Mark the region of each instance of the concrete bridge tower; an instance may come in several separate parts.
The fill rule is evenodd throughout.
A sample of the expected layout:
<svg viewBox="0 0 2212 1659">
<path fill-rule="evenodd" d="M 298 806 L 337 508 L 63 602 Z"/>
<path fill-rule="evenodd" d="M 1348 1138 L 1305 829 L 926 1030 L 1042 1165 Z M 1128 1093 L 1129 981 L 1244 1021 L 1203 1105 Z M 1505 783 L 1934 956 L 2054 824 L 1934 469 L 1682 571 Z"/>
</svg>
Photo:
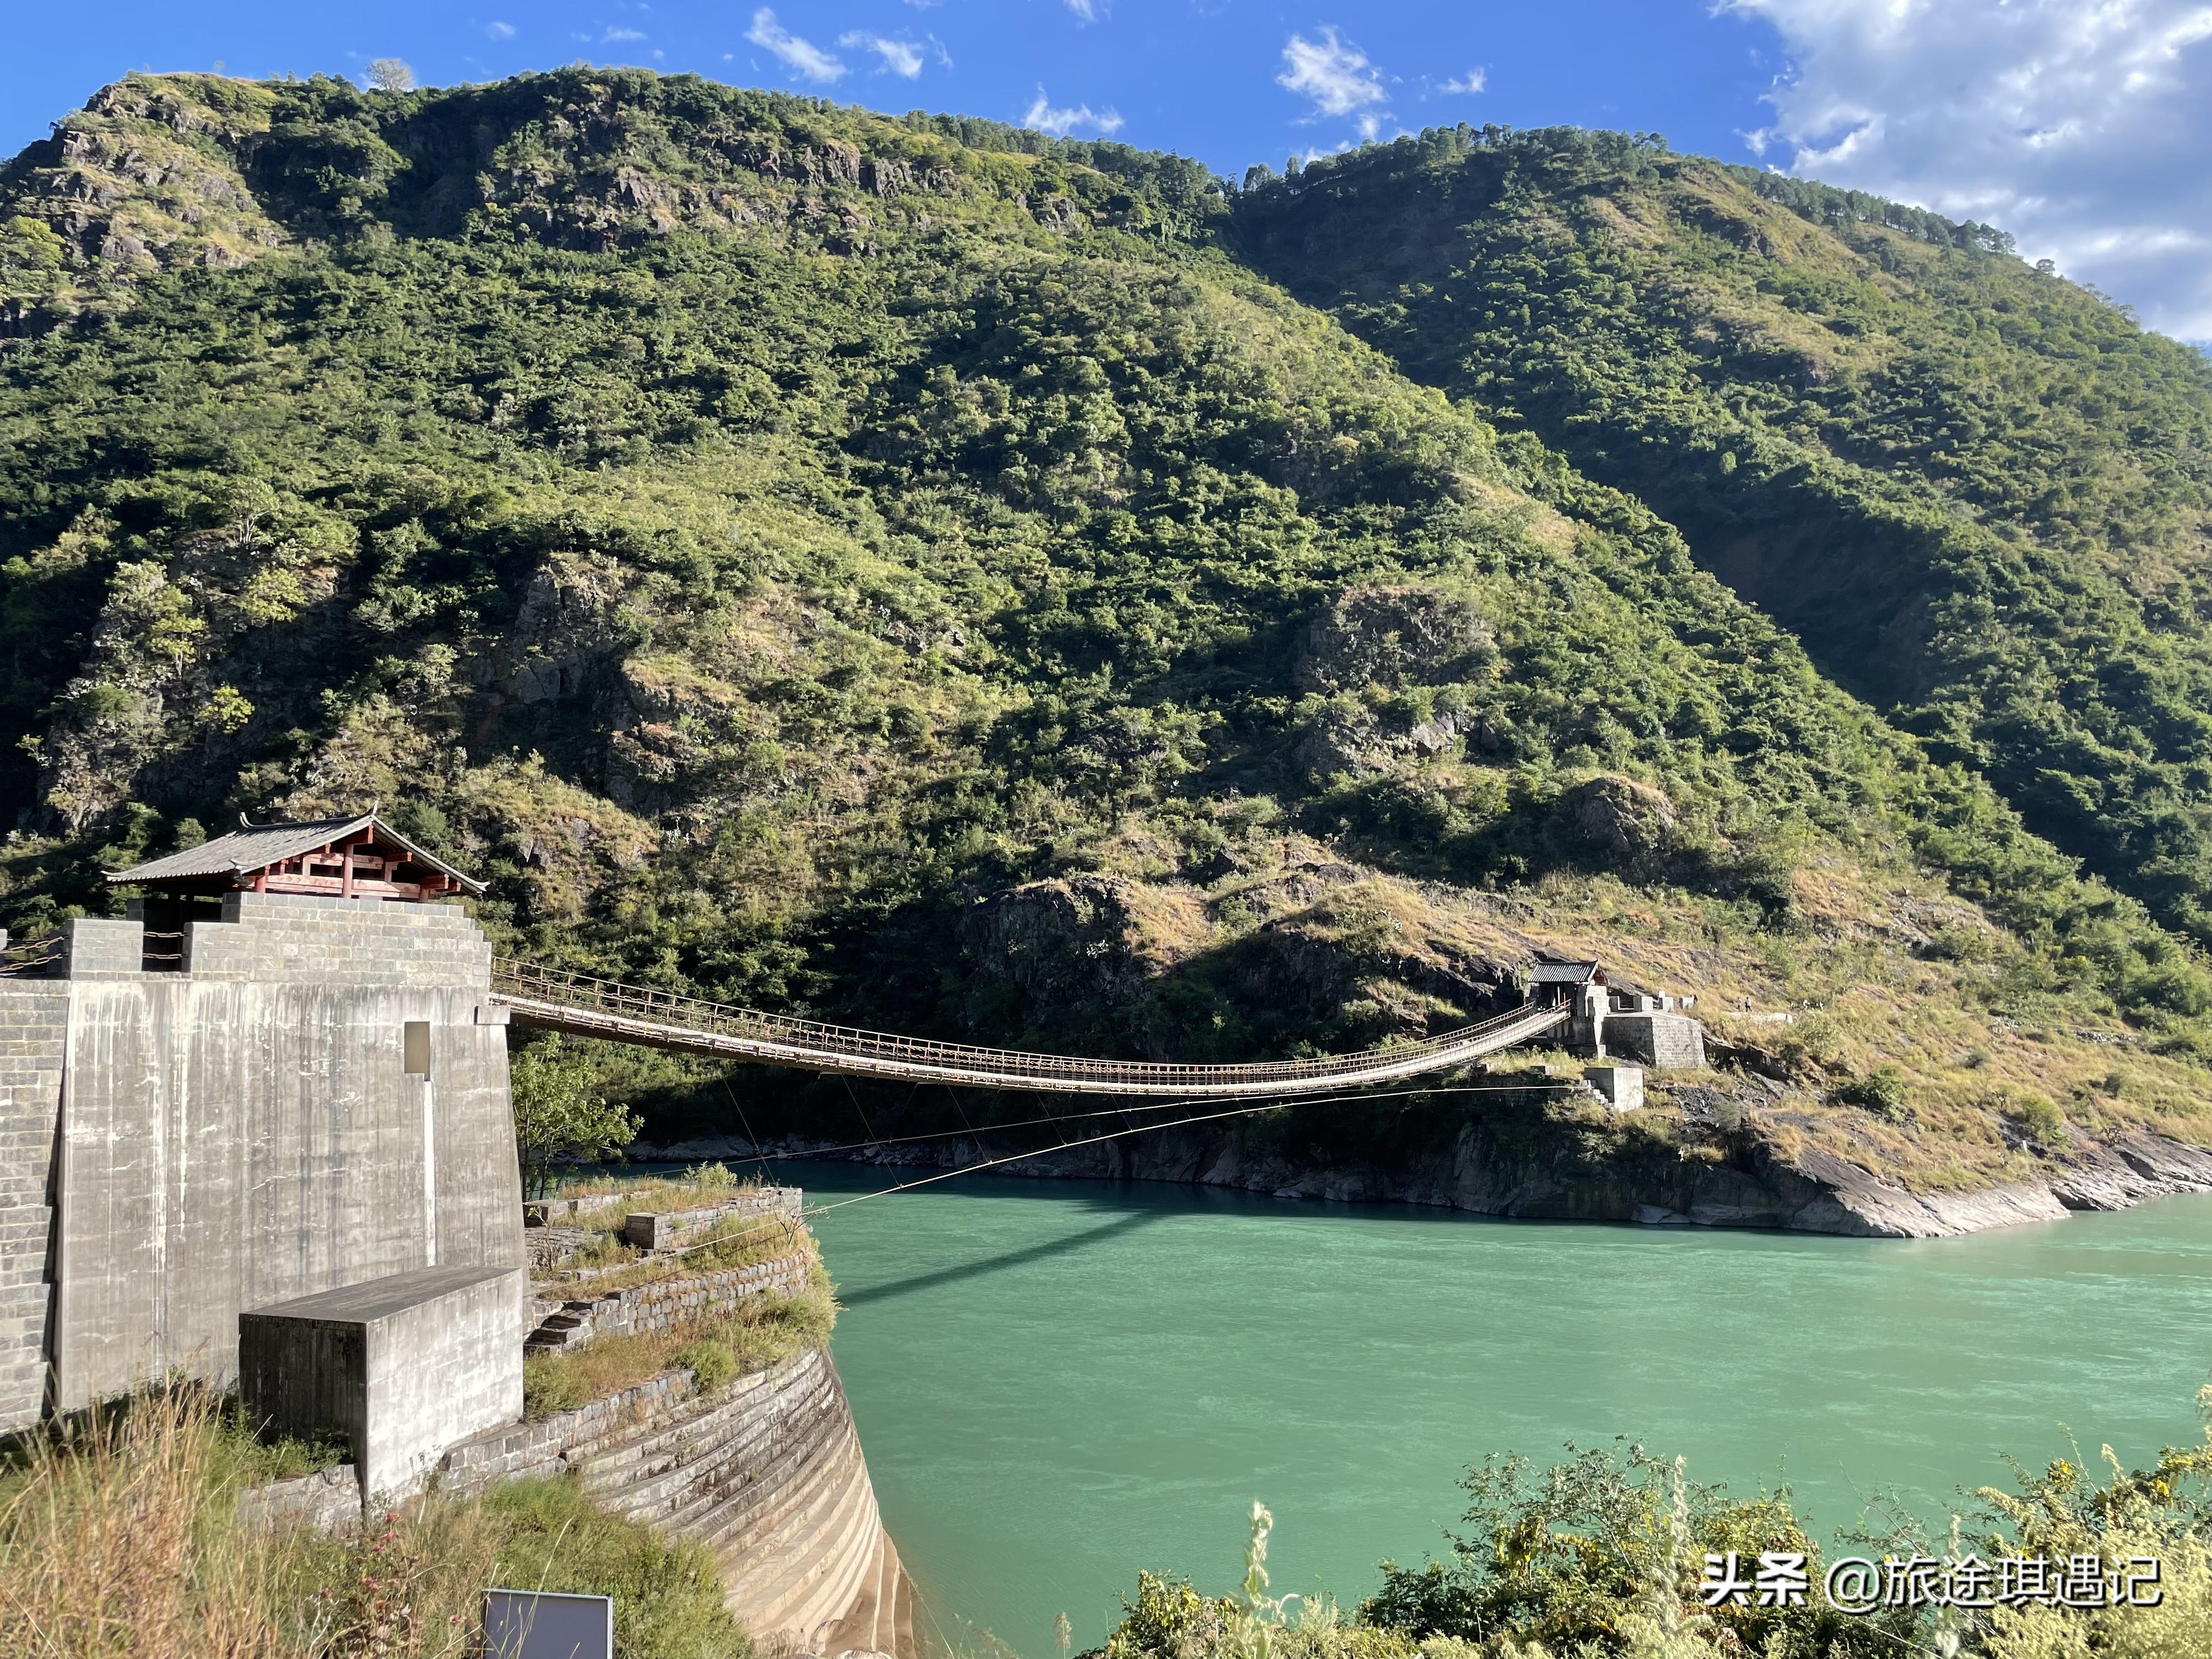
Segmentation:
<svg viewBox="0 0 2212 1659">
<path fill-rule="evenodd" d="M 490 948 L 451 897 L 482 887 L 369 815 L 342 820 L 248 828 L 109 878 L 137 893 L 126 920 L 79 920 L 34 955 L 19 947 L 0 962 L 0 1431 L 18 1428 L 177 1368 L 225 1386 L 239 1377 L 240 1316 L 389 1279 L 363 1306 L 453 1299 L 517 1352 L 524 1295 L 520 1182 L 509 1106 L 505 1010 L 489 1000 Z"/>
</svg>

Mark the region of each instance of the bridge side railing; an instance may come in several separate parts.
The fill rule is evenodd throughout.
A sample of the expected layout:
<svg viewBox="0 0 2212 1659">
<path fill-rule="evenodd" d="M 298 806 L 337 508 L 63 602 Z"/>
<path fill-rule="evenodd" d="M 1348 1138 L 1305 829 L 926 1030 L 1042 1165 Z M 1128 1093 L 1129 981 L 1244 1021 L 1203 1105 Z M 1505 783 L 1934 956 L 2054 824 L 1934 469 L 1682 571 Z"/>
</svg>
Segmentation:
<svg viewBox="0 0 2212 1659">
<path fill-rule="evenodd" d="M 1541 1015 L 1553 1024 L 1565 1012 L 1522 1008 L 1430 1038 L 1346 1054 L 1303 1060 L 1231 1064 L 1120 1061 L 948 1043 L 789 1017 L 511 959 L 500 959 L 493 966 L 492 989 L 516 998 L 611 1017 L 759 1042 L 830 1056 L 888 1060 L 1004 1075 L 1110 1083 L 1193 1085 L 1322 1080 L 1458 1050 Z"/>
</svg>

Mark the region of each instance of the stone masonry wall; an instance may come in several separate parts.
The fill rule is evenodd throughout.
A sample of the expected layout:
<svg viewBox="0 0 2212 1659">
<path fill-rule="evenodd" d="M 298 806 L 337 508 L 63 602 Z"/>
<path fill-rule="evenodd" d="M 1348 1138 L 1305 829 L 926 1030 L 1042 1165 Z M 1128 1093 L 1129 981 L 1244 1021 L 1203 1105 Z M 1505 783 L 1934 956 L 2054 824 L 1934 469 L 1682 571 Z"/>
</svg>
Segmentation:
<svg viewBox="0 0 2212 1659">
<path fill-rule="evenodd" d="M 672 1249 L 701 1237 L 732 1219 L 750 1215 L 780 1216 L 796 1220 L 803 1208 L 803 1196 L 799 1188 L 770 1186 L 750 1192 L 742 1192 L 711 1203 L 683 1211 L 634 1212 L 626 1216 L 622 1234 L 628 1243 L 645 1250 Z"/>
<path fill-rule="evenodd" d="M 447 1455 L 441 1488 L 470 1493 L 499 1480 L 580 1470 L 585 1487 L 606 1508 L 699 1540 L 718 1558 L 728 1607 L 766 1655 L 859 1650 L 913 1655 L 911 1588 L 881 1522 L 851 1413 L 828 1350 L 816 1347 L 702 1397 L 691 1396 L 692 1374 L 676 1370 L 589 1407 L 481 1436 Z"/>
<path fill-rule="evenodd" d="M 1613 1054 L 1635 1058 L 1656 1069 L 1698 1069 L 1706 1064 L 1702 1024 L 1693 1018 L 1673 1013 L 1610 1014 L 1604 1022 L 1604 1040 L 1607 1049 Z"/>
<path fill-rule="evenodd" d="M 627 1287 L 561 1303 L 556 1314 L 532 1338 L 527 1346 L 532 1352 L 564 1352 L 600 1337 L 650 1334 L 687 1322 L 734 1311 L 741 1303 L 766 1293 L 795 1297 L 806 1289 L 813 1257 L 804 1251 L 745 1267 Z"/>
<path fill-rule="evenodd" d="M 51 1291 L 52 1185 L 70 1000 L 67 988 L 52 981 L 0 980 L 0 1433 L 35 1423 L 43 1407 L 47 1375 L 45 1352 Z"/>
</svg>

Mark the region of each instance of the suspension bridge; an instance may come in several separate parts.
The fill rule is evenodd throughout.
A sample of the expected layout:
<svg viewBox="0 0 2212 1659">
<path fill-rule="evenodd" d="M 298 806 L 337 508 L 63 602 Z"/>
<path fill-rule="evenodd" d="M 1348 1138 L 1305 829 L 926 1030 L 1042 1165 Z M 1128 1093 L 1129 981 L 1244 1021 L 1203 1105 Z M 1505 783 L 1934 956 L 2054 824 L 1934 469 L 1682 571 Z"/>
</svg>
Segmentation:
<svg viewBox="0 0 2212 1659">
<path fill-rule="evenodd" d="M 1573 1012 L 1569 1006 L 1528 1006 L 1419 1042 L 1393 1044 L 1342 1055 L 1237 1065 L 1109 1060 L 950 1043 L 786 1017 L 507 958 L 493 966 L 491 993 L 519 1024 L 590 1037 L 842 1075 L 1029 1091 L 1187 1099 L 1293 1098 L 1443 1073 L 1534 1039 L 1565 1025 Z"/>
</svg>

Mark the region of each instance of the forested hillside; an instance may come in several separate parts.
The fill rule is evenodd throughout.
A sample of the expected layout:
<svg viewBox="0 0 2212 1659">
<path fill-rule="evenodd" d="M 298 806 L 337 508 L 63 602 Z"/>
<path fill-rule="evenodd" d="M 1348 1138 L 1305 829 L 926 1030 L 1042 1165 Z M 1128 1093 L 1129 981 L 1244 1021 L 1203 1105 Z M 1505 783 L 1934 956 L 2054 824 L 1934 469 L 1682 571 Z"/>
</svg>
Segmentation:
<svg viewBox="0 0 2212 1659">
<path fill-rule="evenodd" d="M 1418 380 L 1449 389 L 1509 428 L 1534 431 L 1592 475 L 1634 492 L 1684 530 L 1701 564 L 1797 632 L 1821 670 L 1992 781 L 2033 829 L 2203 944 L 2212 926 L 2212 361 L 2144 330 L 2123 308 L 2013 256 L 2002 234 L 1821 185 L 1667 153 L 1655 142 L 1567 130 L 1510 133 L 1458 129 L 1325 162 L 1240 197 L 1236 244 L 1260 269 L 1338 316 Z"/>
<path fill-rule="evenodd" d="M 921 1031 L 1198 1059 L 1346 1046 L 1455 1022 L 1501 997 L 1537 950 L 1602 953 L 1629 979 L 1819 1014 L 1765 1064 L 1797 1079 L 1788 1131 L 1914 1177 L 1972 1186 L 2039 1154 L 2015 1121 L 2155 1122 L 2196 1139 L 2212 983 L 2195 951 L 2201 518 L 2202 371 L 2052 279 L 1881 232 L 1817 226 L 1731 176 L 1629 146 L 1547 162 L 1512 146 L 1407 147 L 1240 196 L 1188 162 L 942 117 L 896 119 L 680 78 L 579 69 L 477 88 L 366 94 L 344 83 L 131 76 L 0 173 L 0 724 L 5 921 L 22 938 L 108 897 L 96 873 L 234 822 L 380 804 L 399 823 L 493 880 L 482 915 L 505 947 L 647 981 Z M 1875 368 L 1941 356 L 1937 311 L 1868 252 L 1894 246 L 1899 264 L 2008 339 L 1990 283 L 2092 366 L 1973 391 L 1987 412 L 1950 478 L 1897 447 L 1931 415 Z M 1646 204 L 1698 187 L 1766 238 L 1868 263 L 1777 296 L 1736 276 L 1728 234 Z M 1513 186 L 1527 296 L 1451 192 L 1516 167 L 1590 179 L 1575 217 L 1553 185 Z M 1881 529 L 1838 557 L 1807 492 Z M 2088 434 L 2021 481 L 2020 453 L 2054 427 Z M 1703 299 L 1648 325 L 1657 267 Z M 1725 415 L 1732 446 L 1700 472 L 1688 434 Z M 2118 791 L 2112 847 L 2086 836 L 2096 787 Z M 1887 595 L 1880 616 L 1845 625 L 1855 582 Z M 1737 288 L 1765 309 L 1722 326 Z"/>
</svg>

